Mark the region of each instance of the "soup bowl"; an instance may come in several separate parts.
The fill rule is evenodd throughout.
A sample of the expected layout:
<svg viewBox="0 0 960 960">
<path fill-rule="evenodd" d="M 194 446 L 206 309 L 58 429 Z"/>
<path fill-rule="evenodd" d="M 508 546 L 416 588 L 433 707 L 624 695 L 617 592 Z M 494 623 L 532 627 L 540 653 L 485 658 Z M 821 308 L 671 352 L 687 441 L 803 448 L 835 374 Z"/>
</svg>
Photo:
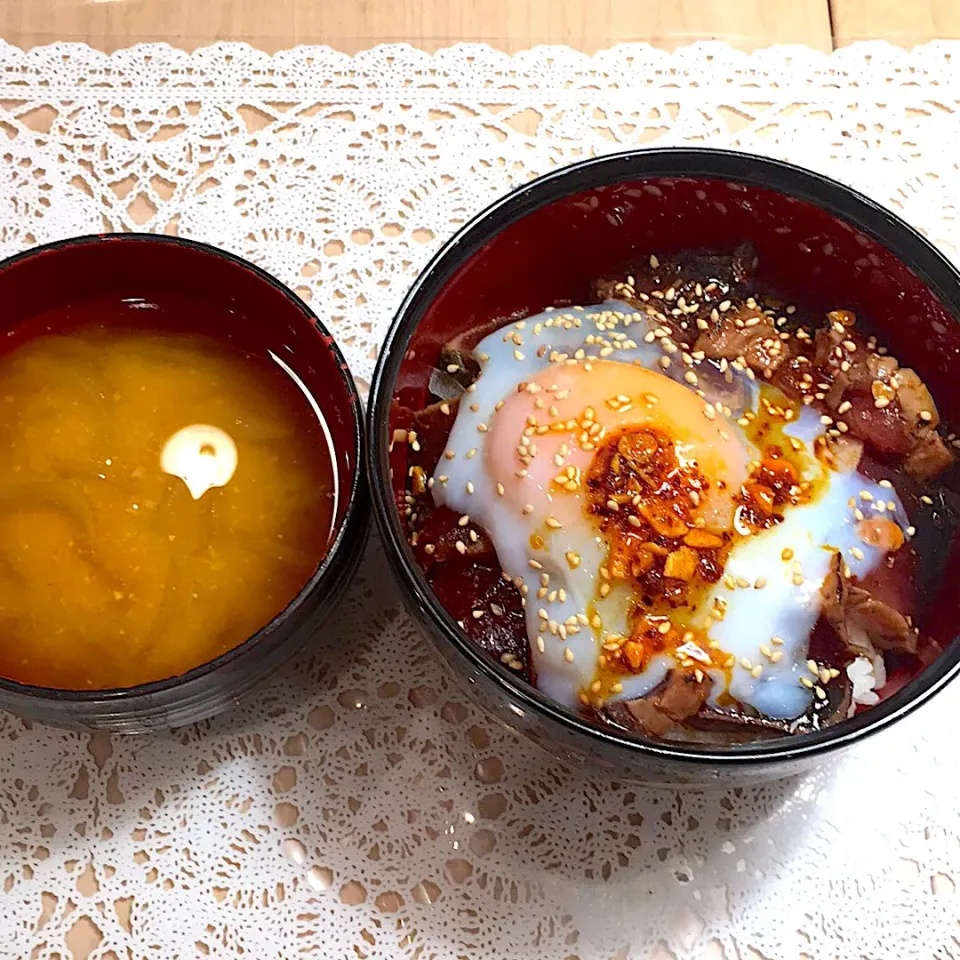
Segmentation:
<svg viewBox="0 0 960 960">
<path fill-rule="evenodd" d="M 361 463 L 363 440 L 361 406 L 350 371 L 334 340 L 302 300 L 267 273 L 233 255 L 201 243 L 166 236 L 117 234 L 76 238 L 33 249 L 0 262 L 0 298 L 4 305 L 2 324 L 5 351 L 39 333 L 36 319 L 51 315 L 83 315 L 85 304 L 109 302 L 151 305 L 150 328 L 164 334 L 218 336 L 253 356 L 280 358 L 319 416 L 332 460 L 333 514 L 328 542 L 316 544 L 316 565 L 298 593 L 273 619 L 238 646 L 182 674 L 119 689 L 70 690 L 23 683 L 0 676 L 0 706 L 23 717 L 69 728 L 136 733 L 199 721 L 229 708 L 316 637 L 356 570 L 369 524 L 369 505 Z"/>
<path fill-rule="evenodd" d="M 655 251 L 666 256 L 693 248 L 727 251 L 749 241 L 759 256 L 758 280 L 800 308 L 822 314 L 841 306 L 853 310 L 903 363 L 917 370 L 936 398 L 946 423 L 954 422 L 960 409 L 960 379 L 955 375 L 960 354 L 960 277 L 950 262 L 917 232 L 892 213 L 842 184 L 798 167 L 750 155 L 711 149 L 654 149 L 607 155 L 552 172 L 500 199 L 461 229 L 428 264 L 401 304 L 380 357 L 369 404 L 367 463 L 375 514 L 387 555 L 403 588 L 409 609 L 468 693 L 502 721 L 568 763 L 644 781 L 675 783 L 710 783 L 721 777 L 781 777 L 799 771 L 897 722 L 944 687 L 960 670 L 960 646 L 956 640 L 957 600 L 948 589 L 930 603 L 931 614 L 924 626 L 942 645 L 942 654 L 899 690 L 877 705 L 831 727 L 777 739 L 715 747 L 645 739 L 598 725 L 558 704 L 481 650 L 433 593 L 407 542 L 400 510 L 408 474 L 409 445 L 393 442 L 400 408 L 417 410 L 426 406 L 430 377 L 445 342 L 492 319 L 515 320 L 555 305 L 592 303 L 592 283 Z"/>
</svg>

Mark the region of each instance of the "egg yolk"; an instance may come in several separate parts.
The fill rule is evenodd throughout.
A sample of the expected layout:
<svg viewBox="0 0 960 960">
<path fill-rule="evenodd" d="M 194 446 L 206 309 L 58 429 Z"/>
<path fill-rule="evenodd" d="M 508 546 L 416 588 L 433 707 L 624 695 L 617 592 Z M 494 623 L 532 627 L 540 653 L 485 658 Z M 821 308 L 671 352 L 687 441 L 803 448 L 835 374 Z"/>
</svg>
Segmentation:
<svg viewBox="0 0 960 960">
<path fill-rule="evenodd" d="M 548 368 L 518 387 L 492 419 L 485 451 L 486 469 L 498 482 L 498 493 L 521 514 L 544 518 L 547 527 L 577 522 L 583 515 L 584 502 L 583 479 L 604 437 L 627 426 L 649 427 L 671 439 L 678 465 L 695 469 L 707 480 L 695 511 L 706 529 L 725 529 L 730 527 L 736 506 L 733 499 L 748 474 L 748 454 L 733 428 L 691 388 L 641 366 L 598 360 L 587 363 Z"/>
</svg>

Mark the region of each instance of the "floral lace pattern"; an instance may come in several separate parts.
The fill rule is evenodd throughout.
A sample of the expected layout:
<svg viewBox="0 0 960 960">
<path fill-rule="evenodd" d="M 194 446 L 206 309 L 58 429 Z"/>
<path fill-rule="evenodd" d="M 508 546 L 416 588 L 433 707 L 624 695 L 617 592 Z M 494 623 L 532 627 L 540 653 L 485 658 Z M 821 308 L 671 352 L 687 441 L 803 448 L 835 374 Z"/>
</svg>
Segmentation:
<svg viewBox="0 0 960 960">
<path fill-rule="evenodd" d="M 5 956 L 64 957 L 95 943 L 91 957 L 424 958 L 722 958 L 959 957 L 960 764 L 949 733 L 951 693 L 841 761 L 801 780 L 724 790 L 663 790 L 576 776 L 470 707 L 403 612 L 375 540 L 339 619 L 283 676 L 233 713 L 203 725 L 149 738 L 87 737 L 0 718 L 0 878 L 5 896 L 0 924 Z M 54 45 L 25 52 L 0 44 L 0 255 L 77 233 L 132 229 L 173 232 L 217 243 L 263 265 L 306 299 L 336 335 L 361 383 L 368 381 L 393 310 L 427 257 L 465 220 L 511 186 L 583 156 L 639 145 L 715 144 L 782 157 L 838 177 L 893 208 L 956 257 L 960 143 L 960 46 L 942 43 L 906 52 L 879 43 L 827 54 L 790 46 L 747 55 L 718 44 L 701 44 L 669 54 L 638 44 L 587 56 L 561 47 L 510 56 L 479 46 L 458 46 L 432 55 L 393 45 L 350 57 L 325 48 L 299 48 L 269 57 L 242 44 L 221 44 L 188 54 L 163 45 L 140 46 L 108 56 L 79 45 Z"/>
</svg>

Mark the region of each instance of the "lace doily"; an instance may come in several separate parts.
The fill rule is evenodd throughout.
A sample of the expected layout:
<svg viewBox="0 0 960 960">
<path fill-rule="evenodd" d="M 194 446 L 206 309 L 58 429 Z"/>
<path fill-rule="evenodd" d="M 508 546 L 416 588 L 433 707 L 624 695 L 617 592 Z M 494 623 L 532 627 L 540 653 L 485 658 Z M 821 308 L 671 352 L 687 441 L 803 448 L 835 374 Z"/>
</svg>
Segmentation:
<svg viewBox="0 0 960 960">
<path fill-rule="evenodd" d="M 338 622 L 306 657 L 240 710 L 199 727 L 138 739 L 87 737 L 0 718 L 0 954 L 12 957 L 291 957 L 510 960 L 624 958 L 743 960 L 959 957 L 960 765 L 953 737 L 952 692 L 825 771 L 801 780 L 724 791 L 658 790 L 572 774 L 468 705 L 404 614 L 375 541 Z M 173 232 L 214 242 L 258 262 L 297 290 L 335 333 L 360 381 L 368 381 L 384 332 L 405 288 L 444 238 L 491 199 L 524 180 L 585 155 L 641 144 L 720 144 L 787 158 L 843 179 L 894 208 L 955 256 L 960 182 L 960 46 L 933 44 L 910 53 L 876 43 L 825 55 L 797 46 L 747 55 L 710 43 L 668 54 L 643 46 L 619 47 L 591 57 L 558 47 L 510 57 L 476 45 L 425 54 L 404 46 L 381 47 L 352 58 L 324 48 L 298 48 L 272 57 L 233 43 L 188 54 L 156 44 L 104 55 L 81 45 L 54 45 L 27 53 L 0 45 L 0 254 L 77 233 L 130 228 Z"/>
</svg>

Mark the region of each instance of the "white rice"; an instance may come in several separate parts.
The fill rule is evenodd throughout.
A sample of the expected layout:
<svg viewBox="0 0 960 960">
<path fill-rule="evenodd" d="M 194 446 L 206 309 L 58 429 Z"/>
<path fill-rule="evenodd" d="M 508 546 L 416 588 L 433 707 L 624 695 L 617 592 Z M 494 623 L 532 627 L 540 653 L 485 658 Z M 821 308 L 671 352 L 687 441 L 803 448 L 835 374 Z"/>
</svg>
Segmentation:
<svg viewBox="0 0 960 960">
<path fill-rule="evenodd" d="M 885 667 L 882 655 L 875 652 L 872 657 L 860 656 L 847 666 L 847 674 L 853 685 L 851 706 L 847 715 L 852 717 L 858 705 L 872 706 L 880 701 L 876 690 L 886 683 Z"/>
</svg>

